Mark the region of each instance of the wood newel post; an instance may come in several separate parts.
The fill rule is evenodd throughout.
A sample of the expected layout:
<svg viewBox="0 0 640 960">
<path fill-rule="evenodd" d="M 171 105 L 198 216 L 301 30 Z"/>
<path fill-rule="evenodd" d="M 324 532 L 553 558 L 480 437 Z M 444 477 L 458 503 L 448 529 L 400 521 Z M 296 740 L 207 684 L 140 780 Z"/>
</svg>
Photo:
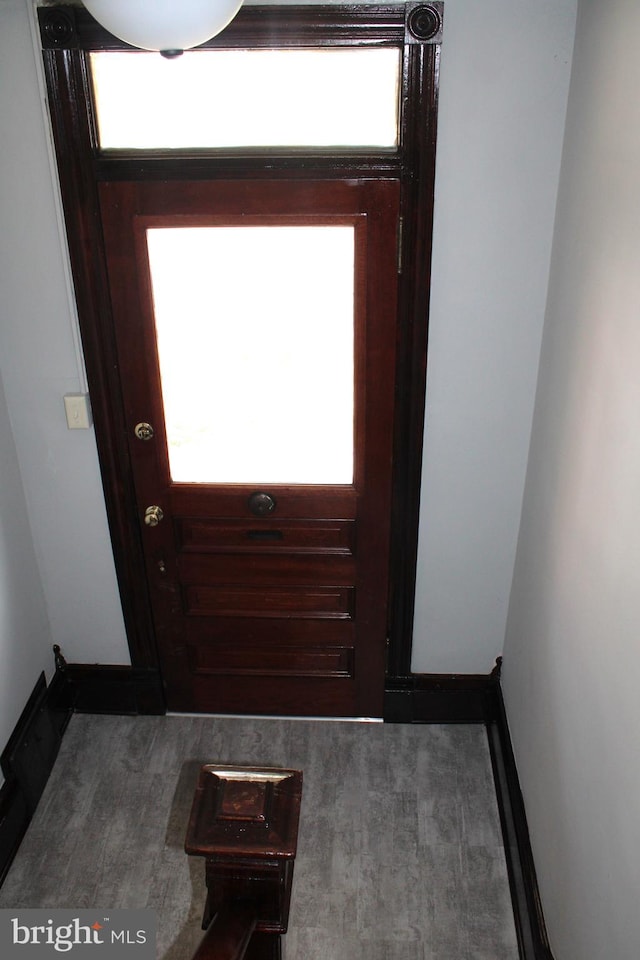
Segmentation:
<svg viewBox="0 0 640 960">
<path fill-rule="evenodd" d="M 211 922 L 192 960 L 243 960 L 252 937 L 257 921 L 257 908 L 252 904 L 244 904 L 240 903 L 226 906 Z"/>
<path fill-rule="evenodd" d="M 302 772 L 288 769 L 208 765 L 201 767 L 186 836 L 185 848 L 188 855 L 204 857 L 207 891 L 202 927 L 207 931 L 193 960 L 279 960 L 281 953 L 280 937 L 287 929 L 291 897 L 294 859 L 296 854 L 302 783 Z"/>
</svg>

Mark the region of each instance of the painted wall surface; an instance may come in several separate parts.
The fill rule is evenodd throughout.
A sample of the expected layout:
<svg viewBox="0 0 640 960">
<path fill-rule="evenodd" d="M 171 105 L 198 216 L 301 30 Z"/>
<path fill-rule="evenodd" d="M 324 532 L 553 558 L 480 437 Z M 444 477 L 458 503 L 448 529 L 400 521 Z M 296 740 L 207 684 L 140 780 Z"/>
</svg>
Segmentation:
<svg viewBox="0 0 640 960">
<path fill-rule="evenodd" d="M 577 0 L 485 0 L 446 0 L 439 120 L 427 400 L 413 666 L 414 672 L 489 672 L 502 649 L 519 524 L 543 322 Z"/>
<path fill-rule="evenodd" d="M 521 501 L 539 346 L 576 0 L 447 0 L 442 72 L 429 387 L 414 666 L 417 671 L 488 671 L 501 649 Z M 6 252 L 2 265 L 3 303 L 0 313 L 0 361 L 53 638 L 71 660 L 129 663 L 107 529 L 93 433 L 66 430 L 61 396 L 82 388 L 59 221 L 37 65 L 29 32 L 29 0 L 0 0 L 0 119 L 4 133 L 0 172 Z"/>
<path fill-rule="evenodd" d="M 580 0 L 547 312 L 530 457 L 504 657 L 504 689 L 550 939 L 556 960 L 636 960 L 640 954 L 638 895 L 640 888 L 640 517 L 640 59 L 640 6 L 636 0 Z"/>
<path fill-rule="evenodd" d="M 24 0 L 4 0 L 0 4 L 0 121 L 2 128 L 0 155 L 0 290 L 0 367 L 17 451 L 52 636 L 70 661 L 129 662 L 109 541 L 93 431 L 67 430 L 62 395 L 82 390 L 81 373 L 75 342 L 65 249 L 62 242 L 51 169 L 48 136 L 30 26 L 30 5 Z"/>
<path fill-rule="evenodd" d="M 2 384 L 0 379 L 0 673 L 0 750 L 4 747 L 29 696 L 42 670 L 50 676 L 53 670 L 53 659 L 46 607 L 36 560 L 15 448 Z"/>
</svg>

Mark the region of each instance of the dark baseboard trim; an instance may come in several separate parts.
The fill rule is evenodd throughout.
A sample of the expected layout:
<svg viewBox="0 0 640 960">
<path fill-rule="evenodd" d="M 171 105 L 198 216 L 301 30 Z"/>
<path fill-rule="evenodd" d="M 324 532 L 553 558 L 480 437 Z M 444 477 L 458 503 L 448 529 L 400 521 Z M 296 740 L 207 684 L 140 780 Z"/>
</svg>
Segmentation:
<svg viewBox="0 0 640 960">
<path fill-rule="evenodd" d="M 15 781 L 5 781 L 0 790 L 0 887 L 4 881 L 30 822 L 31 816 L 23 792 Z"/>
<path fill-rule="evenodd" d="M 71 715 L 72 707 L 66 680 L 56 673 L 49 687 L 42 672 L 0 757 L 0 765 L 5 781 L 0 790 L 0 884 L 3 882 L 39 801 L 56 759 L 64 730 Z"/>
<path fill-rule="evenodd" d="M 151 668 L 76 663 L 66 664 L 65 669 L 74 696 L 74 710 L 81 713 L 135 715 L 161 715 L 167 712 L 159 670 Z"/>
<path fill-rule="evenodd" d="M 57 669 L 47 689 L 47 697 L 49 709 L 60 738 L 62 738 L 74 710 L 74 692 L 68 676 L 62 671 Z"/>
<path fill-rule="evenodd" d="M 510 736 L 502 692 L 498 680 L 496 687 L 497 717 L 486 724 L 503 835 L 520 956 L 521 960 L 554 960 L 548 941 L 539 893 L 523 798 Z"/>
<path fill-rule="evenodd" d="M 489 675 L 461 675 L 415 674 L 408 677 L 388 678 L 385 691 L 384 712 L 384 722 L 415 723 L 488 723 L 496 719 L 498 714 L 498 703 L 497 698 L 499 671 L 499 665 Z"/>
</svg>

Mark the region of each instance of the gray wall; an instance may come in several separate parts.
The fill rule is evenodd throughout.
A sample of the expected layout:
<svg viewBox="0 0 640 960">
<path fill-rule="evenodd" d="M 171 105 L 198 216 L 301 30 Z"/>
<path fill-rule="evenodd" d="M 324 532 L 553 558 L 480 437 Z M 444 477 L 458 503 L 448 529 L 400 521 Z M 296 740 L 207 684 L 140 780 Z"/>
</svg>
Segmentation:
<svg viewBox="0 0 640 960">
<path fill-rule="evenodd" d="M 42 670 L 53 666 L 50 635 L 44 598 L 39 576 L 12 432 L 2 384 L 0 379 L 0 749 L 2 749 Z M 0 236 L 0 256 L 4 250 Z"/>
<path fill-rule="evenodd" d="M 415 672 L 489 672 L 502 649 L 518 531 L 542 331 L 577 0 L 446 0 L 442 55 L 426 423 L 413 667 Z"/>
<path fill-rule="evenodd" d="M 504 657 L 505 696 L 551 942 L 557 960 L 636 960 L 640 954 L 640 856 L 640 506 L 640 6 L 636 0 L 580 0 L 545 330 L 531 448 Z"/>
<path fill-rule="evenodd" d="M 0 151 L 0 221 L 2 225 L 2 256 L 0 260 L 0 368 L 7 399 L 52 635 L 70 660 L 126 662 L 128 658 L 107 530 L 93 431 L 67 430 L 62 397 L 65 393 L 83 390 L 83 369 L 77 346 L 75 317 L 57 197 L 50 159 L 50 144 L 30 24 L 31 7 L 25 0 L 1 0 L 0 5 L 0 113 L 3 145 Z"/>
</svg>

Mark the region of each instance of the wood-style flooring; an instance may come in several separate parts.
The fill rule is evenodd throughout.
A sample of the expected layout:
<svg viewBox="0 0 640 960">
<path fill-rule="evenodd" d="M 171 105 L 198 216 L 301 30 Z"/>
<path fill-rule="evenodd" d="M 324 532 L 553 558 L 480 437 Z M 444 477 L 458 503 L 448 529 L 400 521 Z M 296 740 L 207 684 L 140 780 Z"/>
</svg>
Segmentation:
<svg viewBox="0 0 640 960">
<path fill-rule="evenodd" d="M 157 956 L 166 960 L 189 960 L 201 935 L 200 922 L 205 899 L 204 862 L 185 855 L 183 844 L 198 768 L 206 762 L 284 766 L 303 769 L 304 787 L 289 932 L 284 939 L 285 960 L 517 960 L 518 952 L 486 733 L 482 725 L 402 725 L 330 721 L 193 717 L 112 717 L 73 715 L 56 764 L 27 834 L 0 893 L 0 907 L 155 908 L 158 920 Z"/>
</svg>

